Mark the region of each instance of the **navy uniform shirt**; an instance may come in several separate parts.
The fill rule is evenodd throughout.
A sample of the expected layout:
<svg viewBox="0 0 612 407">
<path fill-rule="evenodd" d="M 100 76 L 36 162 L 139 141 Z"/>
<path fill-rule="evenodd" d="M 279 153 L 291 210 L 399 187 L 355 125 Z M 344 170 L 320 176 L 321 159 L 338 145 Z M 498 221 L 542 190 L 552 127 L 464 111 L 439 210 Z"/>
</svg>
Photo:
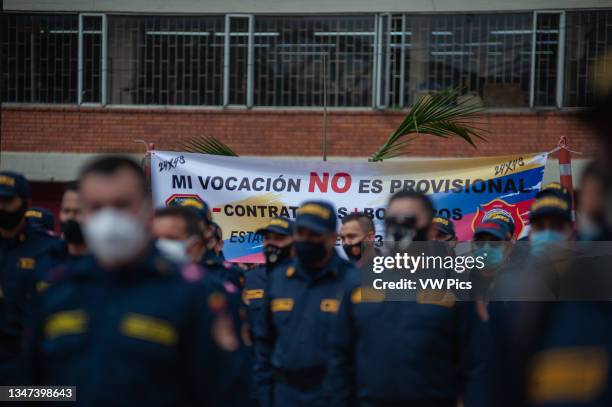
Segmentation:
<svg viewBox="0 0 612 407">
<path fill-rule="evenodd" d="M 42 257 L 57 243 L 58 239 L 52 236 L 46 231 L 32 225 L 26 220 L 23 231 L 12 239 L 6 239 L 0 238 L 0 384 L 15 384 L 17 360 L 20 350 L 24 319 L 28 302 L 33 293 L 37 265 Z"/>
<path fill-rule="evenodd" d="M 249 375 L 244 367 L 245 355 L 231 313 L 227 310 L 229 303 L 225 293 L 216 286 L 205 283 L 198 274 L 199 267 L 191 264 L 180 270 L 160 255 L 154 248 L 140 264 L 125 269 L 110 271 L 101 270 L 92 259 L 75 267 L 58 271 L 59 278 L 51 277 L 52 285 L 37 300 L 33 307 L 31 328 L 28 333 L 26 357 L 29 383 L 39 385 L 72 385 L 77 387 L 77 401 L 83 405 L 146 405 L 150 406 L 181 405 L 242 405 Z"/>
<path fill-rule="evenodd" d="M 283 406 L 318 405 L 325 404 L 325 397 L 322 387 L 329 347 L 329 335 L 342 295 L 358 284 L 359 273 L 352 264 L 342 259 L 334 252 L 332 259 L 326 267 L 314 274 L 301 265 L 297 259 L 292 260 L 287 266 L 275 269 L 268 276 L 267 292 L 265 296 L 262 313 L 255 327 L 255 350 L 256 354 L 255 379 L 259 402 L 264 406 L 274 405 Z"/>
<path fill-rule="evenodd" d="M 384 291 L 363 287 L 357 288 L 343 299 L 332 338 L 332 349 L 326 385 L 334 406 L 362 405 L 367 406 L 396 406 L 415 405 L 457 406 L 457 399 L 462 398 L 465 406 L 489 406 L 488 392 L 490 385 L 487 378 L 490 367 L 488 356 L 492 351 L 487 326 L 476 318 L 473 303 L 457 301 L 453 291 L 422 290 L 417 292 L 415 301 L 385 301 Z"/>
<path fill-rule="evenodd" d="M 245 275 L 245 284 L 242 296 L 244 303 L 247 305 L 248 309 L 249 322 L 251 327 L 255 326 L 257 318 L 263 306 L 267 283 L 269 274 L 276 268 L 282 268 L 284 271 L 291 263 L 291 258 L 287 258 L 274 265 L 263 264 L 246 272 Z"/>
</svg>

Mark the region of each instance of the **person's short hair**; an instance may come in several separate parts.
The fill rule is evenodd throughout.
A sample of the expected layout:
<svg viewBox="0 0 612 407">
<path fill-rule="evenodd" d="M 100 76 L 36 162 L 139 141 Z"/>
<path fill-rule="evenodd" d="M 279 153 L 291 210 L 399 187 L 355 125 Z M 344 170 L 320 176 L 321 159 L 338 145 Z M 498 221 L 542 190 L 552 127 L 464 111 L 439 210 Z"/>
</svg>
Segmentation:
<svg viewBox="0 0 612 407">
<path fill-rule="evenodd" d="M 72 181 L 67 183 L 66 183 L 64 187 L 64 193 L 69 192 L 78 192 L 79 190 L 79 185 L 78 181 Z"/>
<path fill-rule="evenodd" d="M 186 228 L 186 232 L 188 237 L 201 237 L 202 233 L 200 226 L 200 222 L 197 216 L 193 211 L 186 207 L 166 207 L 155 210 L 154 218 L 172 217 L 176 217 L 181 218 L 185 222 Z"/>
<path fill-rule="evenodd" d="M 375 230 L 373 221 L 371 217 L 362 212 L 353 212 L 342 218 L 342 223 L 343 225 L 347 223 L 352 221 L 356 221 L 359 223 L 360 227 L 366 234 L 370 232 L 374 232 Z"/>
<path fill-rule="evenodd" d="M 136 161 L 128 157 L 122 156 L 108 156 L 93 160 L 84 166 L 81 170 L 79 177 L 79 184 L 87 176 L 95 174 L 109 176 L 121 170 L 125 169 L 130 171 L 137 177 L 139 186 L 143 194 L 146 195 L 147 189 L 146 177 L 142 168 Z"/>
<path fill-rule="evenodd" d="M 427 213 L 429 220 L 432 220 L 435 214 L 435 209 L 433 204 L 429 197 L 423 193 L 413 190 L 406 189 L 408 190 L 401 190 L 393 194 L 390 198 L 387 207 L 389 207 L 393 201 L 401 199 L 412 199 L 420 201 L 425 209 Z"/>
</svg>

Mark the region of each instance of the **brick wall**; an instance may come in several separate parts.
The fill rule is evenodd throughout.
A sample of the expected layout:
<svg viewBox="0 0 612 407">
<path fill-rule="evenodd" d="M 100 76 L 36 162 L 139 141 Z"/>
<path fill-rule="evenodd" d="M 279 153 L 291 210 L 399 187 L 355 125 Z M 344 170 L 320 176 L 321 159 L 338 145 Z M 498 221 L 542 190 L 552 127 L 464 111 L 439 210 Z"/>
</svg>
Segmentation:
<svg viewBox="0 0 612 407">
<path fill-rule="evenodd" d="M 181 141 L 198 135 L 214 135 L 243 155 L 304 155 L 317 156 L 321 154 L 322 125 L 322 112 L 311 110 L 201 110 L 52 107 L 4 105 L 2 112 L 1 151 L 62 152 L 141 152 L 143 147 L 132 140 L 141 139 L 155 143 L 156 150 L 180 149 Z M 583 152 L 587 156 L 593 155 L 596 149 L 591 130 L 577 119 L 576 112 L 524 112 L 488 113 L 482 117 L 480 127 L 488 131 L 488 142 L 478 142 L 478 151 L 458 140 L 445 140 L 430 136 L 422 136 L 412 143 L 409 152 L 415 156 L 463 157 L 547 151 L 553 148 L 561 135 L 568 136 L 572 149 Z M 404 113 L 372 111 L 331 111 L 329 115 L 328 125 L 329 155 L 348 156 L 369 156 L 402 121 Z"/>
</svg>

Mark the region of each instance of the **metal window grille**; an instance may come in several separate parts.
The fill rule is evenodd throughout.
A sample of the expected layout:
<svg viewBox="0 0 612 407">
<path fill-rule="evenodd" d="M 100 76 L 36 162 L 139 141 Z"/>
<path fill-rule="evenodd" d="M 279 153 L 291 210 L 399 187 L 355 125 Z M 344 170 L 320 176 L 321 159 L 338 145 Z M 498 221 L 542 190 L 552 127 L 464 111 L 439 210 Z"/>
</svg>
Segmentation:
<svg viewBox="0 0 612 407">
<path fill-rule="evenodd" d="M 324 81 L 327 80 L 327 105 L 332 106 L 344 106 L 348 107 L 371 106 L 372 97 L 374 30 L 374 16 L 328 16 L 304 17 L 272 16 L 261 17 L 257 16 L 255 20 L 254 45 L 254 104 L 261 106 L 323 106 Z"/>
<path fill-rule="evenodd" d="M 594 80 L 612 71 L 612 65 L 596 64 L 597 58 L 603 56 L 612 46 L 612 10 L 601 10 L 597 11 L 566 12 L 566 39 L 565 62 L 565 86 L 564 105 L 570 107 L 582 107 L 591 105 L 594 101 L 595 93 L 592 85 Z"/>
<path fill-rule="evenodd" d="M 104 31 L 103 28 L 103 16 L 81 16 L 82 20 L 81 27 L 81 61 L 80 65 L 81 77 L 81 103 L 102 103 L 102 47 Z"/>
<path fill-rule="evenodd" d="M 33 15 L 5 14 L 0 17 L 0 30 L 1 56 L 0 60 L 1 96 L 3 101 L 30 103 L 77 103 L 78 15 Z"/>
<path fill-rule="evenodd" d="M 536 20 L 535 45 L 534 81 L 534 106 L 556 106 L 558 66 L 558 60 L 560 29 L 560 19 L 561 17 L 559 13 L 536 13 Z"/>
<path fill-rule="evenodd" d="M 108 52 L 108 91 L 110 103 L 120 104 L 185 105 L 221 105 L 222 101 L 224 32 L 224 16 L 173 16 L 108 16 L 109 43 Z"/>
<path fill-rule="evenodd" d="M 532 14 L 526 13 L 508 14 L 438 15 L 390 15 L 389 31 L 383 37 L 383 47 L 389 58 L 382 58 L 382 72 L 388 72 L 388 85 L 383 81 L 382 91 L 389 89 L 388 98 L 380 98 L 385 105 L 393 107 L 409 106 L 424 94 L 447 87 L 461 87 L 466 94 L 474 96 L 487 106 L 527 106 L 529 101 L 532 24 Z"/>
</svg>

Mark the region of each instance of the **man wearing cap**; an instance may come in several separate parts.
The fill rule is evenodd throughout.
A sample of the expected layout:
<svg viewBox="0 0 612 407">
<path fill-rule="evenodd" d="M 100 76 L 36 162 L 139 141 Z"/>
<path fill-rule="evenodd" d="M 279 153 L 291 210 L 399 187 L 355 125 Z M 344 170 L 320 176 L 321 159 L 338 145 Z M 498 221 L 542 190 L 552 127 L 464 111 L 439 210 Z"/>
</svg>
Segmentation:
<svg viewBox="0 0 612 407">
<path fill-rule="evenodd" d="M 52 213 L 48 210 L 44 208 L 40 207 L 32 207 L 26 211 L 25 216 L 31 224 L 46 230 L 49 234 L 54 235 L 55 233 L 55 219 Z"/>
<path fill-rule="evenodd" d="M 340 258 L 335 251 L 337 223 L 337 215 L 334 206 L 324 201 L 309 201 L 302 204 L 297 211 L 295 241 L 296 258 L 287 265 L 275 269 L 268 277 L 267 291 L 261 315 L 255 327 L 255 383 L 258 393 L 258 400 L 262 406 L 325 406 L 329 405 L 322 387 L 328 356 L 330 330 L 338 309 L 341 297 L 358 283 L 358 272 L 351 263 Z"/>
<path fill-rule="evenodd" d="M 293 222 L 289 219 L 284 217 L 276 217 L 271 219 L 267 226 L 258 230 L 257 233 L 262 235 L 263 241 L 263 252 L 265 259 L 265 263 L 247 272 L 245 286 L 243 292 L 243 299 L 249 310 L 249 319 L 252 327 L 254 325 L 256 317 L 262 306 L 269 273 L 276 267 L 280 267 L 287 266 L 291 260 L 294 240 L 293 238 L 294 228 Z"/>
<path fill-rule="evenodd" d="M 470 274 L 470 278 L 473 283 L 472 298 L 486 300 L 490 299 L 491 291 L 495 285 L 496 278 L 504 278 L 498 276 L 501 270 L 508 260 L 512 250 L 510 242 L 512 238 L 512 233 L 508 227 L 508 224 L 500 220 L 490 220 L 479 223 L 474 232 L 472 243 L 473 257 L 480 257 L 485 266 L 479 269 L 475 268 Z M 479 310 L 482 318 L 486 320 L 488 317 Z"/>
<path fill-rule="evenodd" d="M 457 242 L 457 238 L 454 225 L 450 219 L 443 217 L 435 216 L 432 221 L 434 229 L 434 233 L 433 240 L 443 242 L 448 242 L 450 247 L 453 248 L 455 247 Z"/>
<path fill-rule="evenodd" d="M 488 401 L 487 365 L 489 348 L 488 333 L 484 323 L 478 320 L 471 303 L 457 300 L 450 290 L 418 289 L 414 300 L 398 301 L 389 300 L 388 291 L 378 290 L 364 284 L 347 293 L 341 303 L 333 331 L 325 388 L 332 399 L 330 405 L 337 407 L 360 406 L 423 406 L 456 407 L 460 399 L 465 407 L 492 405 Z M 387 207 L 387 234 L 397 242 L 406 242 L 404 253 L 430 246 L 426 241 L 431 234 L 434 208 L 430 198 L 416 191 L 401 191 L 392 196 Z"/>
<path fill-rule="evenodd" d="M 529 213 L 530 227 L 529 238 L 531 253 L 536 256 L 544 256 L 551 243 L 575 240 L 575 231 L 572 219 L 571 205 L 571 201 L 568 195 L 564 197 L 557 193 L 550 192 L 544 193 L 540 192 L 532 206 Z"/>
<path fill-rule="evenodd" d="M 34 226 L 25 218 L 30 202 L 31 193 L 29 183 L 22 174 L 4 170 L 0 174 L 0 358 L 0 385 L 19 384 L 20 376 L 18 365 L 18 360 L 21 348 L 21 339 L 24 327 L 24 315 L 27 304 L 33 292 L 37 263 L 56 243 L 57 239 L 49 235 L 45 230 Z"/>
</svg>

